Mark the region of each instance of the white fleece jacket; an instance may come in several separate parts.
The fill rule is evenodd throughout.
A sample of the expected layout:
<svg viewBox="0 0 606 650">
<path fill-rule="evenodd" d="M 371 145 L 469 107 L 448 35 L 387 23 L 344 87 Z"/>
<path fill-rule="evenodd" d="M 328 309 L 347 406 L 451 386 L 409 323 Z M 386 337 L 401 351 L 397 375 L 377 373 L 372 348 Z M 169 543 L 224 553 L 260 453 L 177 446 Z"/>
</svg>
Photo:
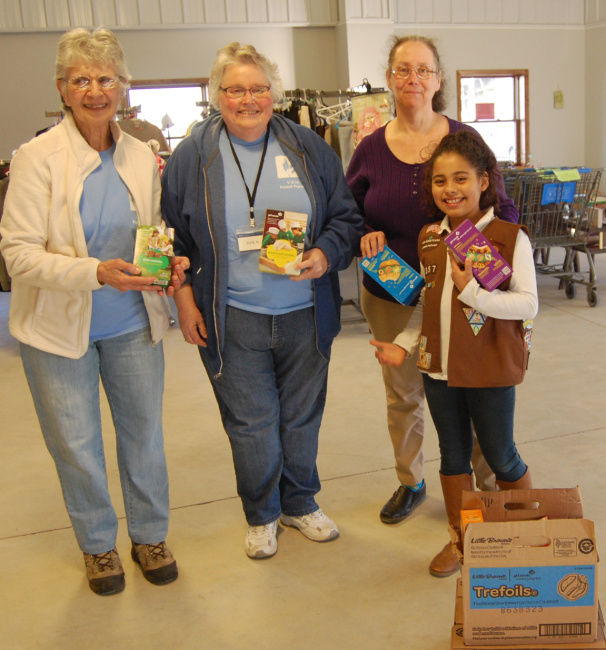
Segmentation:
<svg viewBox="0 0 606 650">
<path fill-rule="evenodd" d="M 84 140 L 69 113 L 57 126 L 20 147 L 11 164 L 9 188 L 6 198 L 0 231 L 2 238 L 0 245 L 12 282 L 9 318 L 9 331 L 19 341 L 48 352 L 71 358 L 79 358 L 85 354 L 88 346 L 92 304 L 92 291 L 101 288 L 96 278 L 99 260 L 88 255 L 79 208 L 84 180 L 100 163 L 100 155 Z M 114 164 L 129 191 L 140 224 L 160 224 L 160 184 L 156 161 L 151 151 L 145 144 L 126 134 L 112 121 L 110 125 L 116 145 Z M 154 344 L 160 341 L 169 326 L 167 315 L 162 305 L 160 296 L 152 292 L 142 292 L 149 319 Z"/>
</svg>

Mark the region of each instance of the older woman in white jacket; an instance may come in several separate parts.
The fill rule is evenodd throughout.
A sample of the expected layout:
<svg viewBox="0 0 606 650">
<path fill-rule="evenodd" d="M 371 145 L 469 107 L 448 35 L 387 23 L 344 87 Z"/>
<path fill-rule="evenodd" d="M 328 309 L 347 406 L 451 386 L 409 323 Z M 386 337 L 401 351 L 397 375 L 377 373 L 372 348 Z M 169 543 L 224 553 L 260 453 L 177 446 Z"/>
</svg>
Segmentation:
<svg viewBox="0 0 606 650">
<path fill-rule="evenodd" d="M 165 542 L 169 511 L 167 470 L 163 446 L 162 407 L 164 362 L 161 339 L 170 324 L 152 277 L 141 277 L 132 260 L 137 224 L 161 224 L 159 176 L 154 156 L 146 145 L 121 132 L 113 119 L 129 78 L 121 48 L 111 31 L 77 29 L 63 35 L 59 42 L 55 79 L 67 115 L 60 124 L 21 147 L 13 159 L 2 224 L 2 249 L 12 281 L 9 327 L 13 336 L 20 341 L 21 356 L 45 442 L 56 464 L 66 505 L 79 546 L 83 551 L 90 589 L 101 596 L 116 593 L 124 589 L 124 571 L 115 546 L 118 522 L 108 491 L 99 409 L 99 377 L 108 397 L 117 438 L 117 453 L 133 560 L 140 565 L 145 577 L 154 584 L 164 584 L 178 578 L 176 562 Z M 173 284 L 179 285 L 188 260 L 179 258 L 173 272 Z"/>
</svg>

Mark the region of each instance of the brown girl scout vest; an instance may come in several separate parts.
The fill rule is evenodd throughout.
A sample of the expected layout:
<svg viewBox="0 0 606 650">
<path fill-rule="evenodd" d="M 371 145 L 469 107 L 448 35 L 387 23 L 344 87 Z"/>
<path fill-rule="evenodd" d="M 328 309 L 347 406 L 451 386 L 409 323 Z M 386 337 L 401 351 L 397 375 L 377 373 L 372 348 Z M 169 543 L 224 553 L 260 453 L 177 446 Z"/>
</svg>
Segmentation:
<svg viewBox="0 0 606 650">
<path fill-rule="evenodd" d="M 448 358 L 448 385 L 455 387 L 495 387 L 516 385 L 522 382 L 528 362 L 530 326 L 519 320 L 506 320 L 487 317 L 457 299 L 460 291 L 453 286 L 449 353 Z M 440 223 L 428 224 L 421 230 L 418 241 L 419 258 L 425 270 L 426 277 L 421 334 L 419 340 L 419 369 L 431 373 L 441 373 L 440 328 L 440 306 L 446 270 L 448 264 L 447 247 L 444 241 L 445 232 L 440 232 Z M 495 218 L 482 230 L 483 234 L 511 266 L 518 230 L 525 227 Z M 508 289 L 510 283 L 508 279 L 494 291 Z"/>
</svg>

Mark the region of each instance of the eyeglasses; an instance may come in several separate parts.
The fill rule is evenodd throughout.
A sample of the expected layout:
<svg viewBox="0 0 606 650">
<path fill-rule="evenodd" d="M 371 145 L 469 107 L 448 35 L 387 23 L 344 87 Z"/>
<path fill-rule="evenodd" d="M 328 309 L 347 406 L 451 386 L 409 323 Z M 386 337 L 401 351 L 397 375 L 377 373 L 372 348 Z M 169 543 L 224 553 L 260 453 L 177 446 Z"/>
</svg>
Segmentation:
<svg viewBox="0 0 606 650">
<path fill-rule="evenodd" d="M 408 79 L 414 71 L 414 72 L 419 79 L 425 80 L 431 77 L 436 71 L 424 65 L 419 65 L 417 66 L 399 66 L 391 70 L 392 74 L 398 79 Z"/>
<path fill-rule="evenodd" d="M 261 98 L 267 96 L 271 90 L 270 86 L 254 86 L 249 89 L 238 86 L 232 86 L 227 88 L 219 87 L 230 99 L 242 99 L 249 91 L 253 98 Z"/>
<path fill-rule="evenodd" d="M 68 79 L 64 79 L 71 87 L 77 90 L 88 90 L 92 85 L 93 81 L 96 81 L 98 86 L 103 90 L 110 90 L 120 83 L 120 80 L 109 76 L 102 76 L 94 79 L 84 76 L 78 76 Z"/>
</svg>

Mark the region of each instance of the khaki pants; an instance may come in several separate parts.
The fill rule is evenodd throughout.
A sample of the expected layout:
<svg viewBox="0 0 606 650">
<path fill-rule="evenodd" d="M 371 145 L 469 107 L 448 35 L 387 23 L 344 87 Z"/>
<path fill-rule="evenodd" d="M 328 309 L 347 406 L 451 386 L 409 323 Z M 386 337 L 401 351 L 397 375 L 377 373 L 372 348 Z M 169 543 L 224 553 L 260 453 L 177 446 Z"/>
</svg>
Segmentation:
<svg viewBox="0 0 606 650">
<path fill-rule="evenodd" d="M 423 467 L 424 405 L 424 393 L 421 375 L 416 365 L 418 357 L 416 352 L 408 357 L 399 368 L 381 366 L 386 393 L 387 409 L 387 424 L 394 451 L 396 473 L 401 484 L 412 486 L 418 484 L 424 477 Z M 407 325 L 414 308 L 378 298 L 362 287 L 361 306 L 374 338 L 378 340 L 391 342 Z M 495 489 L 495 477 L 485 460 L 474 436 L 474 446 L 472 460 L 477 485 L 481 489 L 490 490 Z"/>
</svg>

